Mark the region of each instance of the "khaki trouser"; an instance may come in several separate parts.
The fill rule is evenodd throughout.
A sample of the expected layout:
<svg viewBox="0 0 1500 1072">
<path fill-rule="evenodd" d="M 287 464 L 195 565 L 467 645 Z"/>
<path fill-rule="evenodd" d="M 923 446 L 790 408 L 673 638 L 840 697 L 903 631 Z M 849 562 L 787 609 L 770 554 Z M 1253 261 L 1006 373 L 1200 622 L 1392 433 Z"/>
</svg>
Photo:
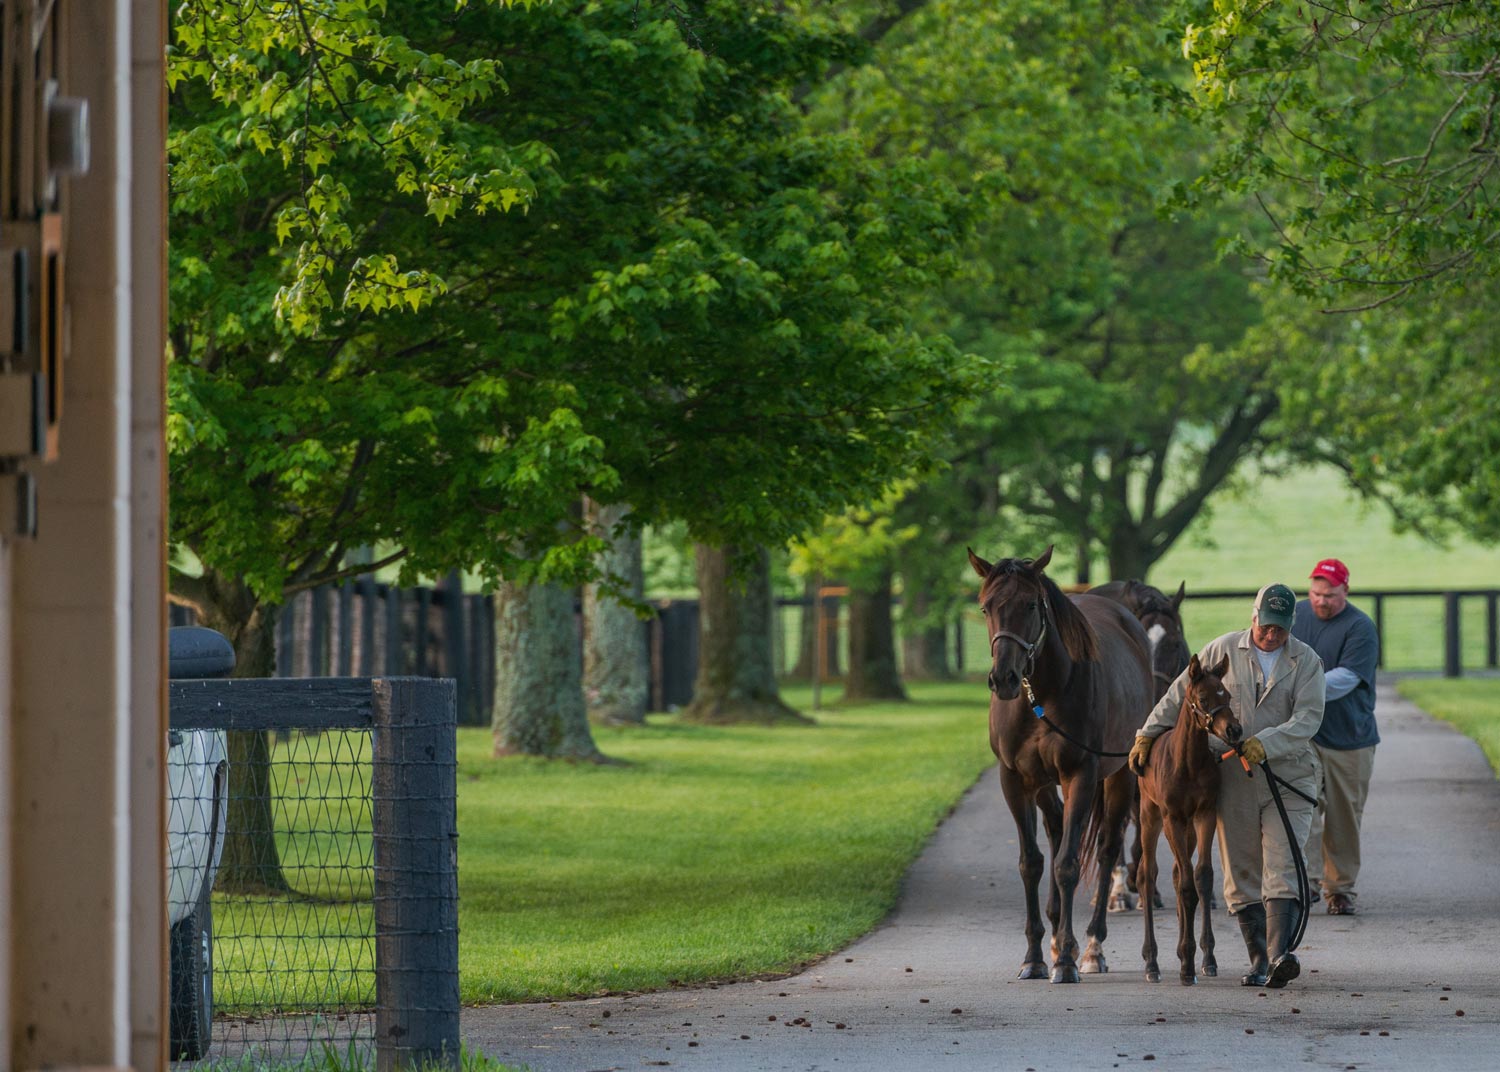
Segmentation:
<svg viewBox="0 0 1500 1072">
<path fill-rule="evenodd" d="M 1219 799 L 1217 831 L 1226 908 L 1233 914 L 1250 904 L 1265 900 L 1298 898 L 1297 877 L 1292 847 L 1261 768 L 1253 768 L 1253 778 L 1247 778 L 1240 766 L 1232 761 L 1224 763 Z M 1310 747 L 1302 755 L 1272 761 L 1271 765 L 1278 776 L 1311 796 L 1316 795 L 1320 765 L 1315 752 Z M 1314 806 L 1282 786 L 1280 791 L 1297 843 L 1306 843 Z"/>
<path fill-rule="evenodd" d="M 1360 826 L 1373 769 L 1376 746 L 1352 750 L 1338 750 L 1315 746 L 1323 765 L 1323 786 L 1306 843 L 1309 879 L 1316 884 L 1320 880 L 1324 896 L 1341 894 L 1352 900 L 1357 896 L 1354 888 L 1361 866 Z"/>
</svg>

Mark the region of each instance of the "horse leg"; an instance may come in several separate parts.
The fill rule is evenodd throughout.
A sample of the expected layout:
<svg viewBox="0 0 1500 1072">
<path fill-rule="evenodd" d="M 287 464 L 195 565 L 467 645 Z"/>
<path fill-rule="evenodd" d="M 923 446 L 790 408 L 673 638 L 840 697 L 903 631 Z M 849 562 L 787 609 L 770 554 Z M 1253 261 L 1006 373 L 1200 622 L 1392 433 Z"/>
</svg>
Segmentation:
<svg viewBox="0 0 1500 1072">
<path fill-rule="evenodd" d="M 1061 843 L 1063 820 L 1063 813 L 1061 800 L 1056 790 L 1050 786 L 1037 793 L 1037 801 L 1041 811 L 1052 855 L 1054 859 Z M 1059 950 L 1057 937 L 1060 914 L 1060 896 L 1054 869 L 1049 875 L 1049 894 L 1046 909 L 1046 913 L 1052 929 L 1051 950 L 1052 958 L 1056 960 Z"/>
<path fill-rule="evenodd" d="M 1180 965 L 1180 980 L 1183 986 L 1194 985 L 1197 981 L 1195 968 L 1196 954 L 1193 927 L 1196 919 L 1198 895 L 1195 885 L 1192 855 L 1194 845 L 1191 824 L 1185 817 L 1169 814 L 1167 818 L 1167 835 L 1174 858 L 1173 876 L 1177 899 L 1177 911 L 1179 938 L 1177 949 Z"/>
<path fill-rule="evenodd" d="M 1135 831 L 1130 850 L 1131 865 L 1129 871 L 1132 883 L 1131 892 L 1139 896 L 1143 893 L 1138 881 L 1141 863 L 1145 850 L 1145 844 L 1140 825 L 1140 791 L 1137 779 L 1135 806 Z M 1164 908 L 1164 902 L 1156 886 L 1144 887 L 1149 894 L 1155 908 Z M 1134 907 L 1133 904 L 1126 907 Z"/>
<path fill-rule="evenodd" d="M 1108 934 L 1108 902 L 1107 891 L 1112 882 L 1115 868 L 1123 853 L 1125 826 L 1131 812 L 1136 778 L 1125 767 L 1105 779 L 1098 791 L 1103 794 L 1102 824 L 1099 830 L 1095 857 L 1097 864 L 1097 890 L 1093 901 L 1094 910 L 1086 932 L 1089 939 L 1080 966 L 1083 973 L 1105 973 L 1109 969 L 1101 946 Z"/>
<path fill-rule="evenodd" d="M 1002 789 L 1016 825 L 1020 847 L 1019 870 L 1025 895 L 1027 918 L 1025 928 L 1027 948 L 1018 979 L 1047 978 L 1047 969 L 1041 953 L 1041 939 L 1044 933 L 1039 903 L 1038 888 L 1044 866 L 1044 858 L 1037 842 L 1036 815 L 1032 800 L 1019 773 L 1000 765 L 1000 776 Z"/>
<path fill-rule="evenodd" d="M 1161 830 L 1162 822 L 1160 808 L 1152 801 L 1143 798 L 1140 810 L 1143 851 L 1137 869 L 1137 889 L 1146 890 L 1154 888 L 1157 869 L 1156 848 Z M 1142 953 L 1147 981 L 1155 983 L 1160 981 L 1157 944 L 1154 932 L 1154 913 L 1155 907 L 1151 898 L 1142 896 L 1141 905 L 1143 913 L 1144 933 Z"/>
<path fill-rule="evenodd" d="M 1133 783 L 1131 793 L 1130 818 L 1129 823 L 1132 835 L 1128 864 L 1123 860 L 1114 866 L 1108 901 L 1108 912 L 1130 911 L 1136 907 L 1136 882 L 1141 851 L 1140 810 L 1139 787 Z"/>
<path fill-rule="evenodd" d="M 1053 983 L 1078 983 L 1080 979 L 1077 962 L 1079 948 L 1073 926 L 1073 902 L 1080 876 L 1080 849 L 1086 823 L 1093 806 L 1094 794 L 1102 790 L 1097 777 L 1097 764 L 1091 762 L 1068 778 L 1063 787 L 1063 825 L 1061 843 L 1053 859 L 1053 872 L 1057 882 L 1060 901 L 1059 925 L 1056 933 L 1059 947 L 1051 975 Z"/>
<path fill-rule="evenodd" d="M 1203 908 L 1200 944 L 1202 952 L 1202 971 L 1205 976 L 1217 977 L 1217 965 L 1214 953 L 1215 943 L 1211 922 L 1213 909 L 1213 871 L 1211 849 L 1215 828 L 1215 811 L 1210 807 L 1195 817 L 1197 849 L 1197 864 L 1195 870 L 1195 878 L 1199 900 Z"/>
</svg>

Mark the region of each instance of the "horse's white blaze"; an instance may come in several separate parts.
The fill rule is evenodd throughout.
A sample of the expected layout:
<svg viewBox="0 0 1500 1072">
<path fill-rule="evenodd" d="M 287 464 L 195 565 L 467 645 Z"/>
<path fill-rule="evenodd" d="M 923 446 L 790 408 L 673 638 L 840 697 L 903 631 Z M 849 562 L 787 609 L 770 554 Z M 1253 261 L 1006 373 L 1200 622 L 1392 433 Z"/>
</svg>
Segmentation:
<svg viewBox="0 0 1500 1072">
<path fill-rule="evenodd" d="M 1152 654 L 1154 655 L 1160 643 L 1166 634 L 1165 627 L 1159 624 L 1154 624 L 1148 631 Z"/>
</svg>

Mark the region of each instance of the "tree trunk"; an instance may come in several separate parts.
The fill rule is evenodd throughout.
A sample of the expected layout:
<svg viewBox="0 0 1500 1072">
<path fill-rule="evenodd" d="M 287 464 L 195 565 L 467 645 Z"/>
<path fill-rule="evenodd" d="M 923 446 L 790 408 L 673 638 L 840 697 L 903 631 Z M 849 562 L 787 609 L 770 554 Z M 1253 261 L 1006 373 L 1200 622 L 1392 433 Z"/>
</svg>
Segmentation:
<svg viewBox="0 0 1500 1072">
<path fill-rule="evenodd" d="M 804 582 L 804 603 L 800 614 L 801 622 L 798 659 L 788 677 L 799 681 L 812 681 L 817 658 L 816 622 L 817 618 L 817 595 L 820 584 L 819 578 L 811 578 Z M 823 654 L 825 679 L 840 677 L 838 601 L 835 597 L 825 600 L 823 620 L 824 642 Z"/>
<path fill-rule="evenodd" d="M 225 839 L 215 889 L 238 894 L 283 893 L 292 889 L 283 872 L 276 842 L 270 769 L 271 741 L 266 730 L 230 730 L 225 734 L 228 757 L 228 795 Z M 275 676 L 275 623 L 280 609 L 260 603 L 243 582 L 207 571 L 195 591 L 194 606 L 201 624 L 222 633 L 235 649 L 237 660 L 233 676 L 241 678 L 267 678 Z"/>
<path fill-rule="evenodd" d="M 938 602 L 927 589 L 914 590 L 908 589 L 903 598 L 902 650 L 904 665 L 904 677 L 908 680 L 949 680 L 955 677 L 948 655 L 948 624 L 933 613 Z"/>
<path fill-rule="evenodd" d="M 493 731 L 494 756 L 525 755 L 604 763 L 605 759 L 594 743 L 588 724 L 582 689 L 581 646 L 572 590 L 556 585 L 524 585 L 503 583 L 493 596 L 495 612 L 495 689 Z"/>
<path fill-rule="evenodd" d="M 699 665 L 692 700 L 680 716 L 686 721 L 707 724 L 810 722 L 779 698 L 774 665 L 771 620 L 773 604 L 768 553 L 762 549 L 756 553 L 750 575 L 742 581 L 730 575 L 731 550 L 696 546 L 696 568 L 700 599 Z"/>
<path fill-rule="evenodd" d="M 643 725 L 649 697 L 649 666 L 646 630 L 631 608 L 608 596 L 601 597 L 598 585 L 591 584 L 584 588 L 584 655 L 583 686 L 589 720 L 608 725 Z M 642 548 L 639 535 L 613 535 L 613 528 L 628 513 L 628 506 L 604 506 L 588 503 L 589 526 L 611 538 L 610 548 L 601 558 L 604 571 L 623 580 L 626 595 L 640 601 L 644 590 Z"/>
<path fill-rule="evenodd" d="M 897 665 L 892 610 L 892 575 L 889 569 L 883 571 L 878 582 L 867 590 L 852 589 L 850 597 L 849 628 L 849 665 L 844 684 L 844 699 L 852 701 L 885 700 L 907 700 Z"/>
</svg>

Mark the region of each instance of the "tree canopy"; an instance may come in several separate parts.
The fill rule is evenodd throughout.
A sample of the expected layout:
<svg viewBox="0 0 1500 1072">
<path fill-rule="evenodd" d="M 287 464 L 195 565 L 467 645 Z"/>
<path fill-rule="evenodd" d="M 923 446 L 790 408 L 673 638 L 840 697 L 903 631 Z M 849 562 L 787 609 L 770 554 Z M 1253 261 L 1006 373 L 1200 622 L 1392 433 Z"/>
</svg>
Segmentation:
<svg viewBox="0 0 1500 1072">
<path fill-rule="evenodd" d="M 1491 4 L 1452 0 L 1324 0 L 1315 4 L 1280 0 L 1180 0 L 1169 17 L 1194 74 L 1189 95 L 1169 86 L 1167 94 L 1190 102 L 1218 134 L 1217 151 L 1201 175 L 1179 189 L 1180 204 L 1222 194 L 1253 197 L 1271 226 L 1262 233 L 1243 232 L 1242 245 L 1266 260 L 1274 276 L 1325 304 L 1351 308 L 1383 304 L 1413 293 L 1438 293 L 1468 278 L 1491 276 L 1497 268 L 1497 110 L 1500 100 L 1500 12 Z"/>
<path fill-rule="evenodd" d="M 945 430 L 946 474 L 916 487 L 898 515 L 901 525 L 919 525 L 924 548 L 905 556 L 913 569 L 946 561 L 965 544 L 1003 530 L 1007 543 L 1064 541 L 1086 577 L 1089 558 L 1103 556 L 1114 575 L 1143 576 L 1246 455 L 1260 449 L 1279 403 L 1265 362 L 1228 357 L 1260 309 L 1243 261 L 1218 257 L 1218 223 L 1161 218 L 1159 190 L 1194 168 L 1209 144 L 1191 123 L 1135 90 L 1138 78 L 1169 78 L 1174 58 L 1161 49 L 1155 4 L 948 1 L 900 6 L 901 20 L 883 25 L 873 61 L 807 98 L 815 120 L 864 135 L 873 151 L 893 160 L 924 156 L 970 193 L 976 205 L 975 237 L 964 248 L 964 270 L 935 291 L 927 306 L 932 323 L 990 361 L 993 370 L 964 419 Z"/>
<path fill-rule="evenodd" d="M 260 601 L 340 575 L 350 548 L 378 545 L 411 576 L 467 565 L 489 580 L 585 576 L 595 547 L 577 518 L 578 497 L 631 504 L 638 525 L 683 517 L 700 539 L 781 542 L 817 517 L 874 491 L 915 456 L 962 395 L 965 359 L 949 342 L 909 325 L 912 296 L 941 275 L 965 226 L 965 205 L 922 161 L 874 166 L 854 137 L 812 136 L 789 100 L 794 87 L 857 55 L 856 38 L 807 26 L 772 5 L 717 0 L 691 9 L 624 1 L 541 5 L 324 2 L 277 5 L 191 0 L 177 11 L 171 63 L 171 537 L 214 577 L 236 579 Z M 205 586 L 179 574 L 177 591 L 202 596 Z"/>
</svg>

